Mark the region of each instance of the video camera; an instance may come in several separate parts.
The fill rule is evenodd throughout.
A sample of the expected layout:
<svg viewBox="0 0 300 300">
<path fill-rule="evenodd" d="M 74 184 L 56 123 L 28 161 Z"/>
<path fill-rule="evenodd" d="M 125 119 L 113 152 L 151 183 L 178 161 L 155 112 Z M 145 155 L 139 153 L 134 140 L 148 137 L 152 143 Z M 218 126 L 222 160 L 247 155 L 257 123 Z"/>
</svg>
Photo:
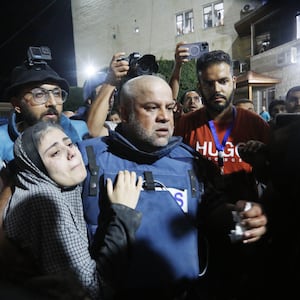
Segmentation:
<svg viewBox="0 0 300 300">
<path fill-rule="evenodd" d="M 128 61 L 129 65 L 129 70 L 127 74 L 127 78 L 131 78 L 136 77 L 142 75 L 151 75 L 157 73 L 158 69 L 158 64 L 154 55 L 148 54 L 142 56 L 140 53 L 136 52 L 132 52 L 128 57 L 124 57 L 119 59 L 120 60 L 124 60 Z"/>
<path fill-rule="evenodd" d="M 31 66 L 36 65 L 40 65 L 47 64 L 46 60 L 47 61 L 53 60 L 52 59 L 51 52 L 50 48 L 45 46 L 40 46 L 42 47 L 29 47 L 27 53 L 27 61 L 30 67 Z"/>
</svg>

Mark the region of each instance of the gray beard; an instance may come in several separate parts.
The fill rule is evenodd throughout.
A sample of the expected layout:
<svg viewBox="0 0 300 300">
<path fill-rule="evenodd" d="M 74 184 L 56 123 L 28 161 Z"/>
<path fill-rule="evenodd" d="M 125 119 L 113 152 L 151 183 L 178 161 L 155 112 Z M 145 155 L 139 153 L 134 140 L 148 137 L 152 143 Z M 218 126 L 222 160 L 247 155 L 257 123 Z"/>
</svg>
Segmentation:
<svg viewBox="0 0 300 300">
<path fill-rule="evenodd" d="M 124 128 L 124 132 L 126 136 L 126 138 L 140 150 L 144 151 L 145 152 L 151 152 L 155 151 L 160 148 L 162 147 L 160 146 L 156 146 L 155 143 L 155 139 L 152 137 L 147 135 L 146 131 L 144 129 L 137 120 L 134 114 L 130 114 L 127 123 L 123 123 Z"/>
</svg>

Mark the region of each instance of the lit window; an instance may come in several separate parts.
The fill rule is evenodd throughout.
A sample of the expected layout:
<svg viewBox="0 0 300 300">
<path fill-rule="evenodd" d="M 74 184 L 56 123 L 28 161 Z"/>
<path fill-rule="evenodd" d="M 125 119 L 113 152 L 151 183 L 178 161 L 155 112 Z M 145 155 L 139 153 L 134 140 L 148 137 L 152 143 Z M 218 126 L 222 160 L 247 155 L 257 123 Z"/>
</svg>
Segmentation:
<svg viewBox="0 0 300 300">
<path fill-rule="evenodd" d="M 296 38 L 299 39 L 300 39 L 300 12 L 297 12 L 296 19 Z"/>
<path fill-rule="evenodd" d="M 208 28 L 221 26 L 224 25 L 224 8 L 223 1 L 219 2 L 215 2 L 211 4 L 207 5 L 203 7 L 203 20 L 204 28 Z"/>
<path fill-rule="evenodd" d="M 194 32 L 194 23 L 193 12 L 192 10 L 188 10 L 190 11 L 183 12 L 176 15 L 176 25 L 177 35 L 181 35 L 186 34 L 192 32 Z"/>
</svg>

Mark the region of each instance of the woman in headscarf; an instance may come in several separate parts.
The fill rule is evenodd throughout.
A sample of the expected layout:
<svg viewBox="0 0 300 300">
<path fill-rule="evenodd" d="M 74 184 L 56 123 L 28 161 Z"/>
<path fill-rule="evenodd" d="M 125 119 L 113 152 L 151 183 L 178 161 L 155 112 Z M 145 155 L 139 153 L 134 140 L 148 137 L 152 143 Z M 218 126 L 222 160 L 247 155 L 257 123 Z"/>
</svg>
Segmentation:
<svg viewBox="0 0 300 300">
<path fill-rule="evenodd" d="M 112 283 L 117 274 L 122 273 L 122 266 L 126 266 L 126 259 L 130 243 L 140 222 L 141 214 L 135 210 L 142 184 L 142 178 L 136 178 L 135 172 L 120 171 L 115 187 L 109 178 L 107 182 L 107 191 L 111 204 L 105 228 L 101 231 L 102 241 L 102 246 L 92 259 L 89 250 L 89 245 L 81 198 L 81 184 L 86 176 L 86 170 L 80 152 L 70 139 L 56 123 L 41 122 L 29 128 L 16 140 L 14 149 L 17 172 L 15 190 L 6 208 L 4 219 L 4 231 L 7 237 L 22 249 L 22 253 L 29 253 L 33 260 L 37 271 L 36 276 L 71 274 L 91 299 L 99 299 L 103 293 L 103 285 Z"/>
</svg>

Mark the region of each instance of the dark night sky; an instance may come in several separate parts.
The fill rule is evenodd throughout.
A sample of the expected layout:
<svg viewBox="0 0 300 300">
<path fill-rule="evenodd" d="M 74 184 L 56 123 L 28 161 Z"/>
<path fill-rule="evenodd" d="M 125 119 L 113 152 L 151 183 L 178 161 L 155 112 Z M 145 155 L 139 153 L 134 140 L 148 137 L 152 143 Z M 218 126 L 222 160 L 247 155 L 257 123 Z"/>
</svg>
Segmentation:
<svg viewBox="0 0 300 300">
<path fill-rule="evenodd" d="M 21 64 L 27 58 L 27 50 L 29 46 L 47 46 L 51 49 L 52 55 L 52 60 L 48 63 L 53 69 L 68 81 L 71 86 L 77 85 L 76 78 L 76 70 L 71 11 L 71 0 L 2 0 L 0 6 L 0 16 L 1 20 L 0 33 L 0 55 L 1 59 L 0 72 L 0 101 L 3 101 L 3 93 L 9 82 L 12 69 L 16 66 Z"/>
</svg>

